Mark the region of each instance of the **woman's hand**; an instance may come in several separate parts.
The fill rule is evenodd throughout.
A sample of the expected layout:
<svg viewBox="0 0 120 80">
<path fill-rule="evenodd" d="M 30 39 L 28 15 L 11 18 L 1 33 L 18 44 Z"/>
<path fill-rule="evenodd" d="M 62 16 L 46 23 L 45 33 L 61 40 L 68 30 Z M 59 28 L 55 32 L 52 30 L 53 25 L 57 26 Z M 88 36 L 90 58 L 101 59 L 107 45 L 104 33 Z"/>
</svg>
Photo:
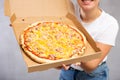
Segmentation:
<svg viewBox="0 0 120 80">
<path fill-rule="evenodd" d="M 61 64 L 63 65 L 55 68 L 58 69 L 62 69 L 63 67 L 64 70 L 68 70 L 70 67 L 70 65 Z M 75 66 L 80 66 L 82 64 L 79 62 L 74 63 Z"/>
<path fill-rule="evenodd" d="M 68 70 L 70 67 L 70 65 L 68 65 L 62 64 L 62 66 L 64 70 Z"/>
<path fill-rule="evenodd" d="M 68 70 L 70 67 L 70 65 L 68 65 L 62 64 L 64 70 Z M 74 63 L 75 66 L 80 66 L 82 64 L 79 62 Z"/>
<path fill-rule="evenodd" d="M 62 69 L 68 70 L 70 66 L 71 65 L 67 65 L 63 64 L 60 66 L 55 68 L 59 70 Z"/>
</svg>

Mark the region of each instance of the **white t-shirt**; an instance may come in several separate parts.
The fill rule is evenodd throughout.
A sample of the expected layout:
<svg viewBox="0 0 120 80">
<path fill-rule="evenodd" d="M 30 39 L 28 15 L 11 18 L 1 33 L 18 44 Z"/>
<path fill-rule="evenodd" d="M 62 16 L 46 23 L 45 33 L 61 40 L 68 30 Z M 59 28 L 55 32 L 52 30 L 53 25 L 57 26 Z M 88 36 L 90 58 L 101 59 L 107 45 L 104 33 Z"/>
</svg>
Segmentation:
<svg viewBox="0 0 120 80">
<path fill-rule="evenodd" d="M 73 3 L 75 10 L 75 14 L 77 18 L 83 26 L 88 32 L 95 41 L 106 44 L 110 45 L 115 46 L 115 41 L 117 34 L 119 28 L 117 20 L 113 17 L 107 13 L 102 10 L 102 13 L 97 19 L 90 23 L 85 23 L 81 20 L 80 15 L 80 8 L 77 2 L 77 0 L 71 0 Z M 80 68 L 73 65 L 70 65 L 73 67 L 81 70 Z M 107 55 L 104 60 L 102 61 L 106 61 L 107 57 Z"/>
</svg>

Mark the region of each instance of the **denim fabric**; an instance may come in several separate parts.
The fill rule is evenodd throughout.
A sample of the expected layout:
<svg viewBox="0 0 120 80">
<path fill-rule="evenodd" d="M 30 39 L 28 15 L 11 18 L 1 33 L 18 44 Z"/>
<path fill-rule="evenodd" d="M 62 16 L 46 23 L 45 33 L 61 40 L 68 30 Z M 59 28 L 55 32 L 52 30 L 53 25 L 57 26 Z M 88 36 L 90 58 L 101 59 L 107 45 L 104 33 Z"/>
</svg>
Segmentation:
<svg viewBox="0 0 120 80">
<path fill-rule="evenodd" d="M 74 75 L 76 71 L 74 70 L 66 70 L 62 69 L 61 72 L 59 80 L 74 80 Z"/>
<path fill-rule="evenodd" d="M 109 75 L 108 74 L 109 70 L 107 66 L 106 62 L 105 62 L 102 64 L 96 69 L 90 73 L 85 73 L 87 72 L 71 69 L 73 70 L 63 70 L 62 68 L 59 80 L 110 80 L 108 79 Z"/>
</svg>

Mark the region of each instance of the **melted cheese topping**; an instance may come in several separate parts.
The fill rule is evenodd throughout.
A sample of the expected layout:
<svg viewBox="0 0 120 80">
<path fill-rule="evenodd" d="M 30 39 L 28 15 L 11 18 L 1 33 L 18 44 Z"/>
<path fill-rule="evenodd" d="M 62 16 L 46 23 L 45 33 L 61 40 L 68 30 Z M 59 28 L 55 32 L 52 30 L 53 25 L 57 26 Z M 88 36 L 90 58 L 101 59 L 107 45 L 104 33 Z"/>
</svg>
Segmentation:
<svg viewBox="0 0 120 80">
<path fill-rule="evenodd" d="M 79 54 L 81 51 L 81 50 L 85 45 L 83 40 L 83 36 L 76 30 L 69 26 L 64 24 L 64 25 L 60 23 L 51 23 L 48 22 L 44 23 L 39 23 L 26 29 L 24 32 L 24 43 L 26 47 L 27 45 L 28 50 L 32 53 L 40 57 L 53 60 L 62 59 L 64 58 L 65 59 L 72 57 L 74 54 L 78 54 L 79 56 Z"/>
</svg>

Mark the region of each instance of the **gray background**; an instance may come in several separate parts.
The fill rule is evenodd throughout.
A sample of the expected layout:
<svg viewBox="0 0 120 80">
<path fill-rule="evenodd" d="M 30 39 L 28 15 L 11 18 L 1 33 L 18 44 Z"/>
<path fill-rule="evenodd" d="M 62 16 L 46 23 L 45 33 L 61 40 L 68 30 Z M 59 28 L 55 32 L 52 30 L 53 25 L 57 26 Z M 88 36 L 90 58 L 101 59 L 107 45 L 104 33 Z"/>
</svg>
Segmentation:
<svg viewBox="0 0 120 80">
<path fill-rule="evenodd" d="M 4 16 L 3 10 L 4 12 L 3 5 L 4 0 L 0 0 L 0 80 L 58 80 L 59 75 L 60 71 L 55 69 L 51 69 L 49 70 L 39 72 L 27 73 L 27 69 L 22 56 L 18 45 L 12 28 L 10 27 L 9 26 L 10 22 L 8 17 Z M 120 40 L 119 42 L 120 37 L 120 33 L 119 33 L 116 41 L 116 45 L 111 51 L 108 58 L 108 62 L 107 60 L 110 70 L 110 80 L 120 80 L 120 74 L 119 76 L 120 71 L 119 66 L 120 68 L 120 61 L 119 63 L 120 55 L 119 51 L 120 47 Z M 101 0 L 101 4 L 100 4 L 103 9 L 107 12 L 114 16 L 118 21 L 120 24 L 120 9 L 119 11 L 120 4 L 120 0 Z"/>
</svg>

